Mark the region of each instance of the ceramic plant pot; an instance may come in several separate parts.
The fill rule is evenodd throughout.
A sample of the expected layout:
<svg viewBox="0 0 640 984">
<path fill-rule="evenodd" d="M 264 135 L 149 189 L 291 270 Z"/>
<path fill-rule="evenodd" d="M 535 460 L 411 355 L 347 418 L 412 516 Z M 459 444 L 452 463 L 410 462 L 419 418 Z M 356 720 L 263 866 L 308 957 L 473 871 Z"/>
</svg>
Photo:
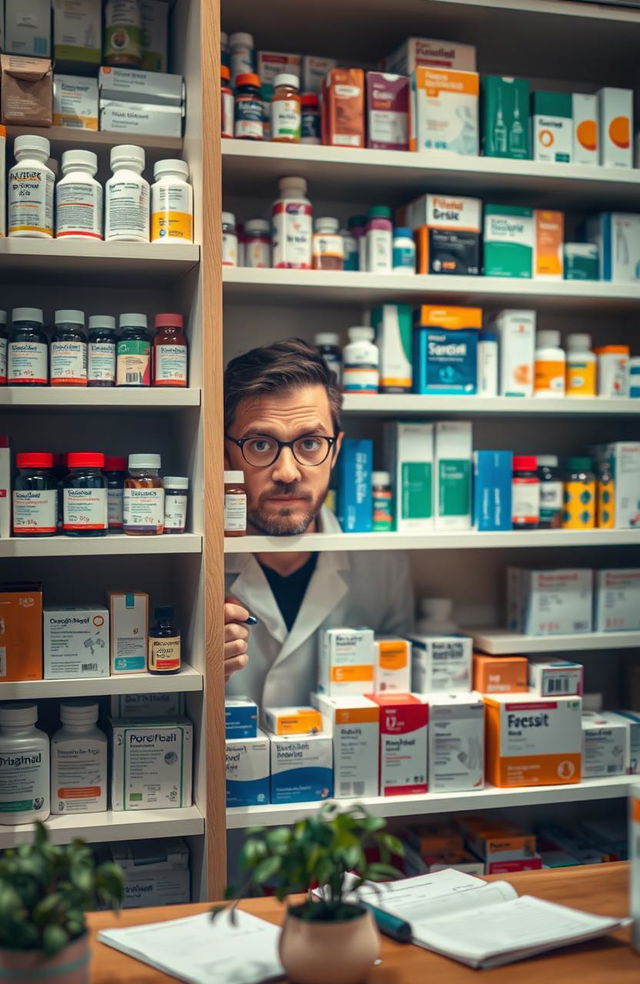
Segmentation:
<svg viewBox="0 0 640 984">
<path fill-rule="evenodd" d="M 89 937 L 87 933 L 71 943 L 52 958 L 45 958 L 40 951 L 24 951 L 0 949 L 0 979 L 3 984 L 50 984 L 90 984 L 90 958 Z"/>
<path fill-rule="evenodd" d="M 371 968 L 379 953 L 379 936 L 371 912 L 356 906 L 360 913 L 357 917 L 341 922 L 306 921 L 300 918 L 301 906 L 288 908 L 279 943 L 280 959 L 289 980 L 295 984 L 364 984 Z"/>
</svg>

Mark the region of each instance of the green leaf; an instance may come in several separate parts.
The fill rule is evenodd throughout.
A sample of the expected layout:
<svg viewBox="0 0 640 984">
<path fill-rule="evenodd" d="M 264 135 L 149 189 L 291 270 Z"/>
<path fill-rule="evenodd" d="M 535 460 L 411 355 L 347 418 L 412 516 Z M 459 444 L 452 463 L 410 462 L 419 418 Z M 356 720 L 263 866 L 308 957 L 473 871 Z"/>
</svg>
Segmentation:
<svg viewBox="0 0 640 984">
<path fill-rule="evenodd" d="M 263 884 L 271 879 L 280 871 L 282 864 L 281 858 L 276 856 L 272 856 L 266 858 L 257 865 L 254 872 L 254 881 L 259 884 Z"/>
<path fill-rule="evenodd" d="M 69 941 L 69 936 L 65 929 L 58 925 L 50 924 L 44 927 L 42 939 L 43 944 L 42 949 L 46 956 L 51 957 L 56 955 Z"/>
</svg>

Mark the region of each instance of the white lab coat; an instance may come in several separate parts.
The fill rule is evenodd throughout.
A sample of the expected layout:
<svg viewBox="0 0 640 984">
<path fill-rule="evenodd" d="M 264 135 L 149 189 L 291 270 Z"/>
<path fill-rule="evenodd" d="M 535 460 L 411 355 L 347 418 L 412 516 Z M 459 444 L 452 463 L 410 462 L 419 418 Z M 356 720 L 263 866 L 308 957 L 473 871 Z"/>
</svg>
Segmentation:
<svg viewBox="0 0 640 984">
<path fill-rule="evenodd" d="M 261 621 L 250 629 L 247 666 L 230 677 L 226 690 L 230 696 L 248 696 L 262 706 L 284 706 L 308 704 L 310 692 L 316 687 L 318 631 L 325 628 L 367 626 L 380 634 L 405 634 L 411 630 L 413 618 L 413 593 L 407 556 L 401 552 L 374 551 L 370 552 L 321 552 L 294 625 L 288 633 L 275 598 L 259 564 L 252 554 L 227 555 L 225 567 L 226 593 L 236 596 Z M 340 533 L 340 527 L 333 513 L 325 506 L 319 517 L 320 532 Z"/>
</svg>

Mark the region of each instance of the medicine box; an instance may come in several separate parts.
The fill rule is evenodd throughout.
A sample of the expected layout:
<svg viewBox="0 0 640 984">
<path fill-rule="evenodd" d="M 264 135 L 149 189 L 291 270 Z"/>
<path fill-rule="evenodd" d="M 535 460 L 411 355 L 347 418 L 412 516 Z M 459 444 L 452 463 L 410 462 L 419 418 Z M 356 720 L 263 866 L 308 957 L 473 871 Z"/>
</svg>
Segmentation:
<svg viewBox="0 0 640 984">
<path fill-rule="evenodd" d="M 513 456 L 511 451 L 501 451 L 481 450 L 473 452 L 473 527 L 481 531 L 508 531 L 512 529 L 512 490 Z"/>
<path fill-rule="evenodd" d="M 600 148 L 600 164 L 607 167 L 629 168 L 633 166 L 632 156 L 633 112 L 633 90 L 627 89 L 604 87 L 598 93 Z"/>
<path fill-rule="evenodd" d="M 464 851 L 459 854 L 452 854 L 441 856 L 437 862 L 433 856 L 425 858 L 426 873 L 430 874 L 447 869 L 451 869 L 475 876 L 483 876 L 486 870 L 484 862 L 477 859 L 469 852 Z"/>
<path fill-rule="evenodd" d="M 93 131 L 98 130 L 98 88 L 96 79 L 55 73 L 53 83 L 53 125 Z"/>
<path fill-rule="evenodd" d="M 476 50 L 474 46 L 453 42 L 431 39 L 410 37 L 385 59 L 385 67 L 387 71 L 408 75 L 412 74 L 419 65 L 430 65 L 440 68 L 449 68 L 463 71 L 476 72 Z"/>
<path fill-rule="evenodd" d="M 419 693 L 436 693 L 469 692 L 471 688 L 471 671 L 472 641 L 470 637 L 459 635 L 442 636 L 416 635 L 411 637 L 412 649 L 412 689 Z"/>
<path fill-rule="evenodd" d="M 142 69 L 151 72 L 166 73 L 168 68 L 168 41 L 169 15 L 170 7 L 165 0 L 141 0 L 141 7 L 143 34 L 142 45 L 143 49 L 142 62 Z"/>
<path fill-rule="evenodd" d="M 533 275 L 534 279 L 551 280 L 559 280 L 563 279 L 564 241 L 564 213 L 557 211 L 539 210 L 534 210 L 534 254 Z"/>
<path fill-rule="evenodd" d="M 640 215 L 632 213 L 603 213 L 587 222 L 587 238 L 598 246 L 600 269 L 600 275 L 603 280 L 618 282 L 637 282 L 640 277 Z"/>
<path fill-rule="evenodd" d="M 318 692 L 333 697 L 348 697 L 365 694 L 372 689 L 374 681 L 374 634 L 372 629 L 362 627 L 358 628 L 331 628 L 323 631 L 320 641 L 318 672 Z"/>
<path fill-rule="evenodd" d="M 142 868 L 149 871 L 172 870 L 187 870 L 189 866 L 189 851 L 186 841 L 180 837 L 139 841 L 127 841 L 111 843 L 109 849 L 112 860 L 119 865 L 127 877 Z"/>
<path fill-rule="evenodd" d="M 438 421 L 435 426 L 435 476 L 434 487 L 435 509 L 435 527 L 441 529 L 471 529 L 471 479 L 472 457 L 472 423 L 462 421 Z"/>
<path fill-rule="evenodd" d="M 190 885 L 189 854 L 186 842 L 181 837 L 143 842 L 116 843 L 109 846 L 110 859 L 121 867 L 124 877 L 124 890 L 123 909 L 149 906 L 189 903 L 190 899 Z"/>
<path fill-rule="evenodd" d="M 508 567 L 507 588 L 508 629 L 530 635 L 548 635 L 586 633 L 592 631 L 593 570 L 583 568 L 571 569 L 525 570 L 520 568 Z"/>
<path fill-rule="evenodd" d="M 412 130 L 410 149 L 420 151 L 442 151 L 468 156 L 477 156 L 479 152 L 479 129 L 478 116 L 479 94 L 479 76 L 474 72 L 464 72 L 446 68 L 418 66 L 412 76 L 412 88 L 413 106 L 411 118 Z"/>
<path fill-rule="evenodd" d="M 182 106 L 185 96 L 184 80 L 182 75 L 157 72 L 150 72 L 133 69 L 103 66 L 99 72 L 98 79 L 100 99 L 108 101 L 139 103 L 150 105 L 172 106 L 178 108 Z"/>
<path fill-rule="evenodd" d="M 270 802 L 270 741 L 268 736 L 259 730 L 255 737 L 227 739 L 225 743 L 226 777 L 226 807 L 240 806 L 263 805 Z"/>
<path fill-rule="evenodd" d="M 615 487 L 614 503 L 616 528 L 640 528 L 640 442 L 626 441 L 599 446 L 596 450 L 598 459 L 605 458 L 609 460 L 614 479 Z"/>
<path fill-rule="evenodd" d="M 501 787 L 513 787 L 578 783 L 581 778 L 582 744 L 582 703 L 579 697 L 561 697 L 537 698 L 532 696 L 520 701 L 508 694 L 484 696 L 486 720 L 486 779 L 494 785 Z"/>
<path fill-rule="evenodd" d="M 373 442 L 368 439 L 344 438 L 337 463 L 338 499 L 338 518 L 343 532 L 371 532 L 373 521 L 372 483 L 373 461 Z"/>
<path fill-rule="evenodd" d="M 365 76 L 363 70 L 356 68 L 333 68 L 325 75 L 321 97 L 321 127 L 323 144 L 334 146 L 365 147 Z"/>
<path fill-rule="evenodd" d="M 464 850 L 464 838 L 459 828 L 450 823 L 435 821 L 420 824 L 416 827 L 412 826 L 406 832 L 406 840 L 409 846 L 421 856 L 453 854 L 461 854 Z"/>
<path fill-rule="evenodd" d="M 181 106 L 159 105 L 124 102 L 100 99 L 99 107 L 100 115 L 100 130 L 130 133 L 137 135 L 151 135 L 173 137 L 181 137 L 184 111 Z"/>
<path fill-rule="evenodd" d="M 102 51 L 102 7 L 101 0 L 53 0 L 53 50 L 55 66 L 58 71 L 84 74 L 93 72 L 95 74 L 100 63 Z M 149 1 L 144 0 L 143 7 Z"/>
<path fill-rule="evenodd" d="M 525 656 L 492 656 L 481 653 L 473 653 L 473 690 L 485 694 L 526 692 L 528 688 L 528 662 Z"/>
<path fill-rule="evenodd" d="M 51 0 L 5 0 L 4 37 L 3 51 L 11 54 L 49 58 L 51 53 Z"/>
<path fill-rule="evenodd" d="M 255 702 L 247 698 L 225 698 L 225 735 L 226 739 L 240 738 L 241 739 L 257 737 L 258 713 L 258 708 Z"/>
<path fill-rule="evenodd" d="M 366 75 L 367 105 L 367 147 L 377 149 L 409 150 L 409 140 L 410 80 L 407 76 L 370 71 Z"/>
<path fill-rule="evenodd" d="M 280 708 L 262 707 L 263 724 L 266 731 L 276 735 L 295 735 L 314 734 L 322 731 L 322 722 L 320 713 L 316 708 L 309 706 L 305 707 L 284 707 Z"/>
<path fill-rule="evenodd" d="M 573 147 L 572 155 L 574 164 L 578 165 L 597 166 L 599 162 L 598 96 L 594 94 L 572 93 Z"/>
<path fill-rule="evenodd" d="M 433 424 L 397 421 L 384 424 L 384 456 L 392 482 L 396 515 L 396 527 L 398 532 L 424 531 L 433 528 L 434 521 L 433 506 Z"/>
<path fill-rule="evenodd" d="M 537 91 L 532 93 L 532 129 L 533 157 L 536 161 L 556 163 L 572 163 L 573 150 L 572 97 L 570 93 L 543 91 Z"/>
<path fill-rule="evenodd" d="M 165 692 L 163 693 L 153 693 L 112 695 L 110 699 L 110 716 L 116 718 L 122 718 L 138 720 L 142 719 L 175 718 L 183 715 L 185 707 L 185 693 Z"/>
<path fill-rule="evenodd" d="M 452 331 L 440 328 L 416 325 L 413 336 L 414 348 L 414 392 L 424 394 L 472 396 L 477 392 L 477 365 L 478 331 L 473 329 Z"/>
<path fill-rule="evenodd" d="M 379 781 L 379 706 L 366 697 L 329 698 L 319 694 L 312 694 L 312 701 L 321 713 L 324 733 L 330 736 L 333 742 L 334 770 L 334 793 L 337 798 L 347 798 L 378 795 Z"/>
<path fill-rule="evenodd" d="M 307 93 L 315 93 L 320 96 L 324 79 L 327 73 L 336 67 L 335 59 L 319 57 L 314 55 L 302 55 L 302 92 Z"/>
<path fill-rule="evenodd" d="M 640 630 L 640 568 L 600 569 L 595 572 L 594 617 L 594 632 L 634 631 Z"/>
<path fill-rule="evenodd" d="M 484 705 L 480 693 L 455 694 L 430 694 L 426 696 L 429 704 L 429 749 L 428 772 L 430 792 L 458 791 L 484 788 Z"/>
<path fill-rule="evenodd" d="M 303 736 L 272 736 L 270 740 L 271 754 L 271 803 L 275 805 L 295 802 L 322 801 L 332 798 L 334 794 L 333 771 L 333 742 L 329 735 L 319 734 Z"/>
<path fill-rule="evenodd" d="M 583 779 L 625 774 L 625 753 L 627 741 L 627 729 L 625 721 L 611 717 L 602 712 L 585 711 L 582 715 L 583 749 Z"/>
<path fill-rule="evenodd" d="M 530 207 L 486 204 L 484 208 L 484 232 L 483 241 L 484 275 L 513 278 L 531 278 L 533 265 L 534 233 L 533 211 Z"/>
<path fill-rule="evenodd" d="M 597 244 L 587 243 L 564 243 L 564 278 L 568 280 L 598 280 L 600 276 L 599 251 Z"/>
<path fill-rule="evenodd" d="M 533 393 L 533 369 L 536 323 L 536 312 L 532 310 L 515 310 L 507 309 L 498 314 L 494 325 L 499 337 L 499 391 L 501 396 L 531 397 Z"/>
<path fill-rule="evenodd" d="M 380 707 L 380 783 L 379 792 L 381 796 L 390 796 L 427 793 L 429 706 L 423 699 L 411 694 L 378 694 L 369 696 Z"/>
<path fill-rule="evenodd" d="M 111 778 L 111 806 L 113 810 L 139 810 L 172 808 L 190 806 L 192 801 L 193 725 L 188 718 L 183 717 L 170 721 L 162 720 L 138 722 L 120 719 L 110 719 L 112 773 Z"/>
<path fill-rule="evenodd" d="M 547 822 L 537 826 L 538 842 L 548 843 L 560 849 L 565 851 L 578 860 L 580 864 L 589 864 L 602 863 L 609 860 L 594 844 L 592 838 L 585 836 L 584 832 L 574 826 L 570 829 L 559 824 L 551 822 Z"/>
<path fill-rule="evenodd" d="M 625 759 L 625 770 L 626 774 L 636 775 L 640 773 L 640 712 L 625 710 L 613 711 L 606 712 L 611 719 L 622 718 L 625 722 L 627 730 L 626 736 Z"/>
<path fill-rule="evenodd" d="M 5 583 L 0 585 L 0 682 L 13 682 L 43 679 L 43 629 L 42 622 L 43 602 L 42 585 L 35 583 Z"/>
<path fill-rule="evenodd" d="M 408 639 L 393 637 L 382 637 L 376 637 L 374 644 L 375 663 L 374 676 L 374 689 L 375 693 L 390 692 L 408 692 L 411 688 L 411 645 Z"/>
<path fill-rule="evenodd" d="M 531 152 L 529 108 L 530 102 L 530 88 L 528 80 L 519 78 L 482 75 L 481 79 L 482 117 L 482 145 L 484 156 L 518 159 L 531 159 Z"/>
<path fill-rule="evenodd" d="M 407 206 L 406 214 L 411 218 L 407 224 L 416 232 L 417 254 L 417 272 L 425 274 L 476 275 L 480 273 L 480 261 L 482 202 L 478 199 L 440 195 L 426 195 Z"/>
<path fill-rule="evenodd" d="M 144 592 L 109 592 L 110 636 L 111 673 L 114 675 L 122 673 L 145 672 L 147 663 L 147 649 L 149 617 L 148 612 L 149 596 Z"/>
<path fill-rule="evenodd" d="M 258 51 L 257 58 L 257 71 L 262 86 L 268 87 L 269 98 L 272 95 L 276 76 L 283 73 L 293 75 L 300 79 L 302 61 L 301 56 L 297 54 L 271 51 Z"/>
<path fill-rule="evenodd" d="M 530 657 L 528 668 L 528 677 L 530 690 L 537 696 L 548 697 L 557 695 L 570 696 L 582 695 L 583 691 L 584 668 L 581 664 L 569 661 L 551 660 L 541 657 Z"/>
<path fill-rule="evenodd" d="M 413 371 L 412 362 L 413 316 L 411 304 L 388 304 L 371 309 L 371 323 L 376 332 L 376 344 L 379 350 L 380 388 L 382 392 L 411 392 L 413 380 Z"/>
<path fill-rule="evenodd" d="M 72 679 L 106 677 L 110 675 L 109 642 L 109 612 L 103 607 L 93 607 L 62 606 L 53 608 L 45 608 L 43 614 L 44 648 L 44 679 Z"/>
<path fill-rule="evenodd" d="M 473 853 L 484 860 L 489 874 L 489 867 L 497 864 L 530 860 L 536 856 L 536 836 L 507 821 L 498 819 L 488 819 L 483 817 L 467 816 L 459 822 L 467 845 Z"/>
</svg>

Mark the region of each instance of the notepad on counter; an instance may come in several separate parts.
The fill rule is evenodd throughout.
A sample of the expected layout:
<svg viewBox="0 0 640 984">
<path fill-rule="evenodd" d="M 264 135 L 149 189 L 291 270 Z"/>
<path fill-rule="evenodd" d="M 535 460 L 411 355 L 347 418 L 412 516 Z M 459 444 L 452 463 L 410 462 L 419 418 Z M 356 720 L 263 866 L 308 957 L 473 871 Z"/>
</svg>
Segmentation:
<svg viewBox="0 0 640 984">
<path fill-rule="evenodd" d="M 190 984 L 254 984 L 281 978 L 284 972 L 278 957 L 278 942 L 280 927 L 238 909 L 236 926 L 231 925 L 229 914 L 222 914 L 214 923 L 208 913 L 158 923 L 98 931 L 98 940 L 161 971 Z"/>
</svg>

